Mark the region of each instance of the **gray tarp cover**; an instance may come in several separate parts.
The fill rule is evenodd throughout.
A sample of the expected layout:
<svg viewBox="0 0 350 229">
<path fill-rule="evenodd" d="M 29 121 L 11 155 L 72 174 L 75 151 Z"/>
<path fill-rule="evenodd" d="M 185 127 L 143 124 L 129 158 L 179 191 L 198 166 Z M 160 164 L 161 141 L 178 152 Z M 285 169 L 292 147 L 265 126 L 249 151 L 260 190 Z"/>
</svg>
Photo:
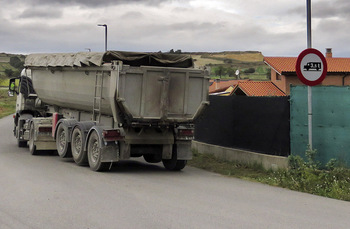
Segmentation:
<svg viewBox="0 0 350 229">
<path fill-rule="evenodd" d="M 111 61 L 118 60 L 123 61 L 123 63 L 128 65 L 135 66 L 142 66 L 140 65 L 151 66 L 178 67 L 183 68 L 193 67 L 193 60 L 189 55 L 177 54 L 153 53 L 130 52 L 114 51 L 108 51 L 106 52 L 91 52 L 69 53 L 61 53 L 39 54 L 31 54 L 27 56 L 25 62 L 25 66 L 32 67 L 71 67 L 94 66 L 100 66 L 104 63 L 110 63 Z"/>
</svg>

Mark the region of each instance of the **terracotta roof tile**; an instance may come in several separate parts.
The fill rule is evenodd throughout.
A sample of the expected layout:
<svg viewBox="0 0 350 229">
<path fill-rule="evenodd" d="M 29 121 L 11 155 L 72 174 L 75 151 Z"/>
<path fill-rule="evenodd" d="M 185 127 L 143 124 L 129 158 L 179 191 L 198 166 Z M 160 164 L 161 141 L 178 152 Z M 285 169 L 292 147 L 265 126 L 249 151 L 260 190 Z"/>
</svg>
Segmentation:
<svg viewBox="0 0 350 229">
<path fill-rule="evenodd" d="M 280 90 L 277 86 L 270 81 L 248 81 L 246 82 L 239 82 L 235 89 L 233 93 L 239 88 L 248 96 L 286 96 L 286 94 Z"/>
<path fill-rule="evenodd" d="M 212 84 L 210 85 L 209 89 L 209 93 L 213 93 L 223 91 L 225 91 L 228 87 L 236 85 L 240 82 L 249 81 L 249 79 L 244 79 L 246 80 L 219 80 L 221 81 L 214 80 Z"/>
<path fill-rule="evenodd" d="M 297 57 L 264 57 L 264 62 L 280 74 L 286 73 L 289 72 L 296 72 L 295 67 L 297 59 Z M 327 72 L 335 72 L 333 73 L 342 72 L 350 72 L 350 58 L 326 58 L 327 62 L 328 70 Z"/>
</svg>

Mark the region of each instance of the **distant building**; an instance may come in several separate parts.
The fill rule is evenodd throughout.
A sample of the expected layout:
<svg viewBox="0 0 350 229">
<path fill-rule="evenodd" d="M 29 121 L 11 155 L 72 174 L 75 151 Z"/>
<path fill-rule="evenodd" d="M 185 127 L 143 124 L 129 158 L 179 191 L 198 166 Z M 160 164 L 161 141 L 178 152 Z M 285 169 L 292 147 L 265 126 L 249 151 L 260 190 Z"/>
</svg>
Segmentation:
<svg viewBox="0 0 350 229">
<path fill-rule="evenodd" d="M 232 95 L 239 96 L 286 96 L 286 94 L 270 81 L 257 81 L 239 80 L 241 81 L 236 81 L 235 84 L 231 84 L 227 86 L 228 85 L 227 81 L 225 86 L 215 90 L 213 90 L 209 93 L 212 95 L 229 96 L 234 96 Z M 212 86 L 213 87 L 216 85 Z"/>
<path fill-rule="evenodd" d="M 271 69 L 271 81 L 285 93 L 288 95 L 290 94 L 290 85 L 304 85 L 297 76 L 295 67 L 297 59 L 297 57 L 264 57 L 264 61 Z M 325 55 L 327 63 L 328 68 L 326 77 L 320 85 L 332 85 L 339 86 L 350 85 L 350 58 L 334 58 L 332 55 L 332 49 L 328 48 Z"/>
<path fill-rule="evenodd" d="M 215 80 L 210 80 L 210 84 L 209 91 L 210 94 L 223 92 L 224 91 L 228 89 L 229 87 L 233 87 L 237 85 L 240 81 L 241 82 L 249 81 L 249 79 L 241 80 L 223 80 L 217 79 Z"/>
</svg>

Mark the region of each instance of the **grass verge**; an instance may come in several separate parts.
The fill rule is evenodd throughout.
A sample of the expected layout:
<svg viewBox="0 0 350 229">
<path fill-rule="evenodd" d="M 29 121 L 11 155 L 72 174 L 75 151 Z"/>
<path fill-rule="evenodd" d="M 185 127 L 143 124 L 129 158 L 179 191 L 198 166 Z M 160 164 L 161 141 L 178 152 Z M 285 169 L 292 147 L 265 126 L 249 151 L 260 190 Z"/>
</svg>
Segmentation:
<svg viewBox="0 0 350 229">
<path fill-rule="evenodd" d="M 7 116 L 16 112 L 15 111 L 16 96 L 12 97 L 9 97 L 7 93 L 7 90 L 4 89 L 0 89 L 0 118 Z"/>
<path fill-rule="evenodd" d="M 350 201 L 350 169 L 337 166 L 335 162 L 331 162 L 326 166 L 328 170 L 320 170 L 318 164 L 310 160 L 306 161 L 298 156 L 289 156 L 290 169 L 286 170 L 281 169 L 276 171 L 266 170 L 260 165 L 249 165 L 221 160 L 212 155 L 199 153 L 194 151 L 192 160 L 187 163 L 191 166 L 228 176 L 258 182 L 270 185 L 308 193 L 346 201 Z"/>
</svg>

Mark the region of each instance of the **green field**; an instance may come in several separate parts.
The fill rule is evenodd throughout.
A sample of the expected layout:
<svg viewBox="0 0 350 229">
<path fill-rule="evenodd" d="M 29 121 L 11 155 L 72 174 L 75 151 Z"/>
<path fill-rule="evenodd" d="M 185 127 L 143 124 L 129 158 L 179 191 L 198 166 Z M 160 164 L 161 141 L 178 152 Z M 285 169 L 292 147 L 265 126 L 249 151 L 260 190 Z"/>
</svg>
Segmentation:
<svg viewBox="0 0 350 229">
<path fill-rule="evenodd" d="M 243 79 L 259 80 L 261 81 L 265 80 L 269 80 L 270 70 L 268 66 L 264 64 L 263 60 L 263 56 L 261 52 L 251 51 L 244 52 L 238 51 L 232 52 L 208 53 L 197 53 L 191 54 L 194 60 L 195 67 L 203 68 L 204 66 L 210 70 L 210 74 L 211 78 L 237 79 L 235 74 L 236 70 L 240 70 L 240 78 Z M 249 69 L 254 69 L 254 73 L 248 73 Z M 219 73 L 219 69 L 223 69 L 223 72 Z"/>
<path fill-rule="evenodd" d="M 16 112 L 15 111 L 16 96 L 12 97 L 9 97 L 7 93 L 7 90 L 1 89 L 0 90 L 0 118 L 7 116 Z"/>
</svg>

